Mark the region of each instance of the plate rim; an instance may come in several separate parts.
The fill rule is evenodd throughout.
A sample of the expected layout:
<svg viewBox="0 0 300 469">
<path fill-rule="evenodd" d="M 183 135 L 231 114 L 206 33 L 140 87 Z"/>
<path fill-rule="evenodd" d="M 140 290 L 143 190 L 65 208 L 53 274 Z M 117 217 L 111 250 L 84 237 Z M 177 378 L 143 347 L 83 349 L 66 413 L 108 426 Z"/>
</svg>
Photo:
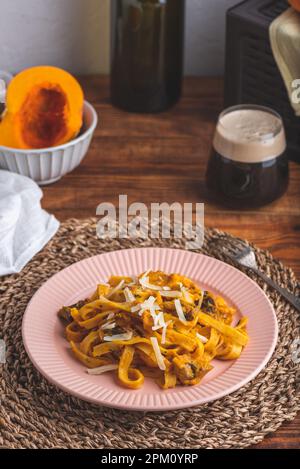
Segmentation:
<svg viewBox="0 0 300 469">
<path fill-rule="evenodd" d="M 243 387 L 255 378 L 265 367 L 271 358 L 275 350 L 277 344 L 279 331 L 278 322 L 274 306 L 266 294 L 256 282 L 234 266 L 212 256 L 199 252 L 191 251 L 180 248 L 173 247 L 153 246 L 137 247 L 114 250 L 104 252 L 90 256 L 75 262 L 60 270 L 45 280 L 32 296 L 26 307 L 22 320 L 22 339 L 24 347 L 29 358 L 33 365 L 46 380 L 63 391 L 84 401 L 98 405 L 122 410 L 147 412 L 161 412 L 191 408 L 211 402 L 215 401 L 229 395 Z M 32 303 L 36 297 L 47 284 L 62 273 L 74 268 L 75 265 L 82 264 L 93 259 L 112 254 L 117 254 L 127 251 L 144 251 L 149 250 L 180 251 L 184 254 L 190 253 L 205 258 L 207 258 L 217 263 L 224 265 L 232 271 L 236 272 L 247 280 L 251 285 L 264 299 L 268 305 L 273 317 L 273 323 L 274 329 L 273 334 L 273 338 L 268 350 L 260 364 L 243 378 L 224 390 L 215 393 L 204 400 L 200 397 L 194 399 L 192 403 L 172 404 L 156 406 L 148 406 L 129 404 L 121 404 L 103 400 L 96 397 L 86 396 L 82 393 L 71 389 L 64 384 L 59 382 L 46 372 L 34 357 L 27 342 L 26 335 L 26 328 L 29 311 Z M 229 300 L 234 302 L 233 298 Z M 193 385 L 190 389 L 195 388 Z M 235 363 L 240 359 L 236 359 Z"/>
</svg>

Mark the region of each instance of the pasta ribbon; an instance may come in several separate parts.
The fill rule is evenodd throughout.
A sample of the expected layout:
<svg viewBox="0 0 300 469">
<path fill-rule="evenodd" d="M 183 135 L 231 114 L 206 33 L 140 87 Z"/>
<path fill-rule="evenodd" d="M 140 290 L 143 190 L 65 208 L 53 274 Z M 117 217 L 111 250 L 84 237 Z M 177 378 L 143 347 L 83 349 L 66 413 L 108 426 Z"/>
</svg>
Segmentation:
<svg viewBox="0 0 300 469">
<path fill-rule="evenodd" d="M 109 362 L 108 361 L 92 357 L 89 356 L 80 351 L 77 346 L 73 341 L 70 341 L 71 350 L 76 358 L 89 368 L 94 368 L 109 364 Z"/>
<path fill-rule="evenodd" d="M 115 351 L 119 350 L 121 347 L 121 346 L 114 342 L 110 342 L 106 343 L 102 343 L 98 345 L 96 345 L 93 349 L 93 353 L 92 353 L 94 357 L 100 357 L 103 355 L 108 354 Z"/>
<path fill-rule="evenodd" d="M 80 342 L 85 336 L 86 334 L 86 332 L 83 328 L 82 330 L 74 320 L 73 322 L 72 322 L 66 326 L 66 331 L 65 329 L 66 335 L 66 337 L 68 341 Z"/>
<path fill-rule="evenodd" d="M 238 344 L 243 346 L 247 345 L 248 341 L 248 337 L 237 329 L 227 325 L 215 319 L 204 313 L 199 313 L 199 322 L 206 326 L 210 326 L 218 331 L 225 336 L 233 340 Z"/>
<path fill-rule="evenodd" d="M 105 312 L 104 313 L 100 313 L 89 319 L 87 319 L 83 321 L 79 320 L 77 321 L 80 327 L 82 328 L 89 329 L 87 330 L 93 329 L 97 326 L 102 323 L 103 319 L 107 317 L 109 313 Z"/>
<path fill-rule="evenodd" d="M 134 355 L 135 351 L 134 347 L 126 345 L 124 348 L 120 359 L 118 371 L 118 377 L 122 384 L 131 389 L 138 389 L 143 385 L 144 381 L 144 377 L 142 373 L 138 369 L 130 368 Z"/>
<path fill-rule="evenodd" d="M 98 343 L 100 339 L 98 331 L 91 331 L 80 343 L 80 351 L 86 355 L 91 355 L 93 344 L 94 346 L 97 341 Z"/>
</svg>

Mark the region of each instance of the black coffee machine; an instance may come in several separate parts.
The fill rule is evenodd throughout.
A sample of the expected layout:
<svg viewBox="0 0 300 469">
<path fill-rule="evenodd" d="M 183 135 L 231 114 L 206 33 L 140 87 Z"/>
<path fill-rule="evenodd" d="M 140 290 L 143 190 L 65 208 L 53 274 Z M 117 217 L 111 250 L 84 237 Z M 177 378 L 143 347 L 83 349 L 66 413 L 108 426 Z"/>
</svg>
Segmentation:
<svg viewBox="0 0 300 469">
<path fill-rule="evenodd" d="M 225 85 L 225 107 L 244 103 L 268 106 L 276 110 L 283 118 L 287 136 L 289 158 L 300 163 L 300 117 L 296 117 L 293 109 L 290 103 L 286 88 L 273 56 L 269 38 L 269 28 L 272 21 L 290 6 L 286 0 L 245 0 L 227 11 L 226 58 Z"/>
</svg>

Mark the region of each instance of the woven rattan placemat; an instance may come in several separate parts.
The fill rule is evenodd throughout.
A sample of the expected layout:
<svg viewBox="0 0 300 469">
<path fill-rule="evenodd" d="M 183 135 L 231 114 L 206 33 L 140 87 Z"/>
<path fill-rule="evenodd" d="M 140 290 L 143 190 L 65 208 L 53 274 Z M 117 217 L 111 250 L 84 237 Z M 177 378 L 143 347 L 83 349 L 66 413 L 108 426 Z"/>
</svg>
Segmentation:
<svg viewBox="0 0 300 469">
<path fill-rule="evenodd" d="M 7 363 L 0 366 L 1 373 L 0 390 L 1 407 L 0 430 L 0 446 L 8 448 L 243 448 L 260 441 L 269 433 L 274 431 L 285 421 L 292 420 L 300 409 L 299 384 L 299 368 L 292 359 L 292 343 L 299 337 L 300 315 L 276 293 L 260 283 L 275 306 L 279 323 L 279 340 L 275 353 L 265 369 L 252 381 L 235 393 L 212 403 L 189 409 L 159 413 L 128 412 L 95 406 L 68 395 L 47 382 L 35 369 L 27 356 L 22 343 L 21 326 L 24 310 L 35 291 L 52 275 L 74 262 L 102 252 L 135 246 L 148 246 L 152 245 L 182 247 L 180 242 L 164 241 L 99 240 L 96 236 L 95 219 L 71 220 L 64 222 L 55 238 L 23 269 L 21 274 L 0 279 L 0 338 L 4 339 L 7 349 Z M 292 271 L 277 261 L 267 252 L 256 249 L 259 266 L 278 283 L 299 294 L 299 286 Z M 216 240 L 230 235 L 207 229 L 202 252 L 223 259 L 216 246 Z"/>
</svg>

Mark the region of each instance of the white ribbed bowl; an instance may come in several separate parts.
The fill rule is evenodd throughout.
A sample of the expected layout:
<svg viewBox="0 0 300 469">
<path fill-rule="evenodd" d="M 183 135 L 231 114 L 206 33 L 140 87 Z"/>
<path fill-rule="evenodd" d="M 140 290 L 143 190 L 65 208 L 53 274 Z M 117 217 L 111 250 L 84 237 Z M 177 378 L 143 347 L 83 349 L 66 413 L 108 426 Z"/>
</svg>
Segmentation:
<svg viewBox="0 0 300 469">
<path fill-rule="evenodd" d="M 3 146 L 0 146 L 0 168 L 26 176 L 34 180 L 40 185 L 50 184 L 60 179 L 61 177 L 70 172 L 80 164 L 87 152 L 98 120 L 96 112 L 92 105 L 85 101 L 83 112 L 83 130 L 78 137 L 65 144 L 58 146 L 44 149 L 26 150 L 15 149 Z"/>
</svg>

